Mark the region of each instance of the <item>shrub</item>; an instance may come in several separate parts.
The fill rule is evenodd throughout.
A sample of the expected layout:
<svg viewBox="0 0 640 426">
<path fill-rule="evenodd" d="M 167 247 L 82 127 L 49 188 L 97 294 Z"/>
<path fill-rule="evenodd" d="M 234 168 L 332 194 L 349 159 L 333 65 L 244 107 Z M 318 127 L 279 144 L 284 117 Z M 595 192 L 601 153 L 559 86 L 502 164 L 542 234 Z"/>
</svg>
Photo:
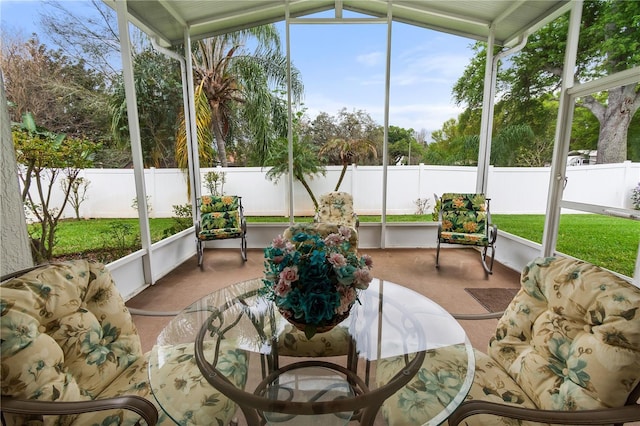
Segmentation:
<svg viewBox="0 0 640 426">
<path fill-rule="evenodd" d="M 632 191 L 632 193 L 631 198 L 634 209 L 639 210 L 640 210 L 640 183 L 638 183 L 638 184 Z"/>
</svg>

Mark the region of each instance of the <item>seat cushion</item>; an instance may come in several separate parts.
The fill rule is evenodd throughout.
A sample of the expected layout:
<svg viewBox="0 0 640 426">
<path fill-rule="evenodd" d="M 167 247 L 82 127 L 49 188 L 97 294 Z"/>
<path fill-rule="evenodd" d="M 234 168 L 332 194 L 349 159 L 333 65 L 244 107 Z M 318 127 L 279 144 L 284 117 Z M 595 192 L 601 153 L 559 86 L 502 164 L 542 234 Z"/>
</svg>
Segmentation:
<svg viewBox="0 0 640 426">
<path fill-rule="evenodd" d="M 486 227 L 487 213 L 483 211 L 478 212 L 474 211 L 443 211 L 442 222 L 442 231 L 445 232 L 475 234 L 486 234 Z"/>
<path fill-rule="evenodd" d="M 232 420 L 237 408 L 236 404 L 206 381 L 199 369 L 195 361 L 193 344 L 181 344 L 163 348 L 161 361 L 158 356 L 158 346 L 151 351 L 150 358 L 153 388 L 162 389 L 154 395 L 160 407 L 165 407 L 175 422 L 179 424 L 218 425 L 227 425 Z M 247 380 L 248 358 L 248 352 L 237 348 L 234 342 L 221 340 L 217 369 L 238 388 L 244 389 Z M 205 341 L 203 347 L 205 357 L 209 360 L 213 359 L 214 341 Z M 165 411 L 161 409 L 162 419 L 166 417 Z"/>
<path fill-rule="evenodd" d="M 422 367 L 411 381 L 404 387 L 385 401 L 382 406 L 382 414 L 388 426 L 420 426 L 431 420 L 433 415 L 440 413 L 458 394 L 458 390 L 463 384 L 467 371 L 467 363 L 464 345 L 455 345 L 428 352 Z M 474 350 L 475 366 L 474 380 L 465 400 L 475 399 L 491 401 L 529 408 L 535 408 L 534 404 L 519 387 L 515 381 L 484 353 Z M 404 365 L 404 358 L 400 356 L 381 360 L 376 364 L 376 384 L 380 386 L 388 382 Z M 473 426 L 522 424 L 530 426 L 536 424 L 527 422 L 519 423 L 510 419 L 504 419 L 493 416 L 477 415 L 465 419 L 465 425 Z"/>
<path fill-rule="evenodd" d="M 319 333 L 309 340 L 304 333 L 288 323 L 278 336 L 278 353 L 282 356 L 309 357 L 329 357 L 334 356 L 347 355 L 349 350 L 350 336 L 348 330 L 341 326 L 337 326 L 325 333 Z"/>
<path fill-rule="evenodd" d="M 204 213 L 201 218 L 201 229 L 198 236 L 201 240 L 225 239 L 232 238 L 237 238 L 242 236 L 242 230 L 240 227 L 240 221 L 239 212 L 237 211 Z"/>
<path fill-rule="evenodd" d="M 488 355 L 515 379 L 518 384 L 539 408 L 569 410 L 617 407 L 624 405 L 630 392 L 640 379 L 640 289 L 609 272 L 588 263 L 570 259 L 540 258 L 531 262 L 522 272 L 521 281 L 522 287 L 498 323 L 496 334 L 490 341 Z"/>
</svg>

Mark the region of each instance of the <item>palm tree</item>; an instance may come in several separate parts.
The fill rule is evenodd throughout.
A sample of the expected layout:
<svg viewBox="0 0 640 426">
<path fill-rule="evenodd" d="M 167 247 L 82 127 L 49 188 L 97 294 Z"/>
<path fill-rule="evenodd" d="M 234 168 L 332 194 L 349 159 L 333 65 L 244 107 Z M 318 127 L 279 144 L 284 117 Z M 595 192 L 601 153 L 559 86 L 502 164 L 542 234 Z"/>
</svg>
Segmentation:
<svg viewBox="0 0 640 426">
<path fill-rule="evenodd" d="M 284 113 L 283 108 L 273 108 L 280 103 L 277 94 L 286 88 L 287 76 L 287 66 L 286 57 L 281 54 L 279 34 L 273 25 L 266 25 L 202 40 L 197 43 L 192 54 L 195 79 L 206 96 L 211 115 L 211 131 L 215 140 L 219 162 L 223 166 L 228 166 L 226 143 L 233 130 L 245 126 L 255 142 L 256 157 L 263 166 L 267 156 L 269 142 L 276 138 L 286 135 L 286 128 L 278 123 L 287 123 L 283 118 L 275 115 Z M 302 92 L 302 84 L 296 69 L 292 67 L 291 78 L 292 98 L 294 102 L 299 102 Z M 257 42 L 254 52 L 249 52 L 246 48 L 246 43 L 250 36 Z"/>
<path fill-rule="evenodd" d="M 338 191 L 344 177 L 349 164 L 357 163 L 361 159 L 372 157 L 377 159 L 377 152 L 374 143 L 366 139 L 351 139 L 335 138 L 325 143 L 319 151 L 319 155 L 333 155 L 338 157 L 343 167 L 334 191 Z"/>
<path fill-rule="evenodd" d="M 294 178 L 301 182 L 313 202 L 315 210 L 318 211 L 318 202 L 304 176 L 308 176 L 312 179 L 316 175 L 325 175 L 325 170 L 321 163 L 317 152 L 309 141 L 299 141 L 298 136 L 294 134 L 293 139 L 293 172 Z M 268 163 L 272 166 L 265 176 L 275 182 L 282 176 L 289 172 L 289 163 L 288 140 L 285 138 L 279 138 L 270 148 Z"/>
</svg>

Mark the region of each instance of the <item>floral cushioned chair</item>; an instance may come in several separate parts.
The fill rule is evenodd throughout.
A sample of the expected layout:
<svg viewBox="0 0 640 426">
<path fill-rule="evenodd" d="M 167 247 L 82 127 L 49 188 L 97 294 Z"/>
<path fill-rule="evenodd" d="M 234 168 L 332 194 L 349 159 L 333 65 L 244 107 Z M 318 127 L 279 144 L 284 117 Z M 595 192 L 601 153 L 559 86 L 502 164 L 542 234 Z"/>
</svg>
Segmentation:
<svg viewBox="0 0 640 426">
<path fill-rule="evenodd" d="M 153 424 L 174 424 L 158 406 L 151 392 L 148 381 L 148 354 L 142 354 L 139 337 L 131 316 L 108 271 L 103 265 L 82 260 L 40 266 L 2 282 L 0 295 L 1 379 L 3 424 L 14 425 L 113 425 Z M 235 412 L 235 406 L 223 395 L 211 388 L 183 384 L 185 377 L 200 376 L 197 366 L 184 353 L 193 352 L 193 345 L 182 345 L 175 348 L 176 366 L 167 372 L 166 383 L 179 393 L 188 388 L 193 400 L 198 402 L 198 413 L 214 423 L 228 424 Z M 230 370 L 227 376 L 243 387 L 247 377 Z M 237 362 L 239 351 L 230 344 L 229 352 Z"/>
<path fill-rule="evenodd" d="M 605 424 L 640 421 L 640 405 L 636 404 L 640 396 L 640 289 L 609 272 L 585 262 L 551 257 L 535 259 L 524 268 L 521 277 L 521 289 L 499 319 L 495 336 L 491 338 L 487 355 L 474 349 L 476 361 L 475 377 L 466 401 L 459 406 L 449 419 L 449 424 L 480 425 L 583 424 Z M 422 424 L 429 419 L 420 418 L 420 406 L 434 399 L 432 390 L 436 389 L 442 405 L 447 405 L 446 392 L 448 380 L 461 380 L 455 374 L 431 375 L 419 373 L 407 386 L 383 404 L 383 414 L 390 425 Z M 497 316 L 489 315 L 455 315 L 459 319 L 484 319 Z M 428 359 L 424 362 L 446 364 L 448 359 Z M 442 371 L 456 372 L 449 366 Z"/>
<path fill-rule="evenodd" d="M 486 198 L 484 194 L 469 194 L 445 193 L 436 204 L 439 205 L 438 219 L 439 223 L 437 242 L 436 267 L 439 267 L 440 243 L 471 245 L 482 247 L 481 256 L 483 266 L 486 272 L 491 274 L 495 252 L 494 244 L 497 236 L 497 228 L 491 221 L 489 206 L 490 199 Z M 491 263 L 487 265 L 486 259 L 488 248 L 491 248 Z"/>
<path fill-rule="evenodd" d="M 314 222 L 325 223 L 331 223 L 353 227 L 356 231 L 359 226 L 359 219 L 353 208 L 353 199 L 352 195 L 346 192 L 333 191 L 322 195 L 319 201 L 319 209 L 314 218 Z"/>
<path fill-rule="evenodd" d="M 238 238 L 241 238 L 241 255 L 243 260 L 247 261 L 246 228 L 246 221 L 243 214 L 243 207 L 241 201 L 241 197 L 233 195 L 227 196 L 221 196 L 207 195 L 200 198 L 200 218 L 196 225 L 198 266 L 202 267 L 203 263 L 203 241 Z"/>
</svg>

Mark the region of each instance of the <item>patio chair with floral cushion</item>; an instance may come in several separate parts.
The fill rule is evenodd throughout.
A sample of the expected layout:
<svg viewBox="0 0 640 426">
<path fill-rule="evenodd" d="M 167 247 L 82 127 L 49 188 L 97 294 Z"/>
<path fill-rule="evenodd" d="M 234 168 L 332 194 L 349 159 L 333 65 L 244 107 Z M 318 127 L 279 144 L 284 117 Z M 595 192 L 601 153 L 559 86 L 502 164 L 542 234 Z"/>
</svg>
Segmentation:
<svg viewBox="0 0 640 426">
<path fill-rule="evenodd" d="M 554 424 L 571 425 L 618 424 L 640 421 L 640 289 L 614 274 L 586 262 L 569 258 L 543 257 L 532 260 L 523 270 L 520 279 L 521 288 L 504 312 L 484 314 L 452 314 L 459 320 L 481 320 L 499 318 L 495 334 L 490 340 L 486 354 L 474 348 L 475 362 L 474 378 L 467 396 L 448 419 L 448 425 L 527 425 Z M 382 413 L 388 425 L 417 425 L 429 421 L 421 414 L 421 408 L 434 403 L 443 410 L 457 394 L 448 390 L 463 380 L 466 370 L 451 365 L 451 357 L 427 356 L 424 368 L 400 391 L 383 404 Z M 394 360 L 382 360 L 377 374 L 385 374 L 384 364 Z"/>
<path fill-rule="evenodd" d="M 491 223 L 491 218 L 489 206 L 490 199 L 483 194 L 467 193 L 445 193 L 439 198 L 438 225 L 437 247 L 436 258 L 436 267 L 439 267 L 440 243 L 459 244 L 481 247 L 481 258 L 483 267 L 487 273 L 491 274 L 495 255 L 495 243 L 497 235 L 497 226 Z M 487 251 L 491 248 L 490 263 L 487 265 Z"/>
<path fill-rule="evenodd" d="M 319 208 L 314 218 L 314 222 L 323 223 L 332 223 L 340 225 L 351 226 L 357 231 L 359 224 L 359 219 L 353 208 L 353 199 L 352 195 L 346 192 L 333 191 L 322 195 L 319 201 Z"/>
<path fill-rule="evenodd" d="M 161 409 L 151 392 L 148 375 L 149 353 L 142 353 L 140 339 L 131 316 L 107 268 L 101 264 L 84 260 L 74 260 L 65 262 L 42 265 L 2 277 L 0 298 L 1 386 L 2 396 L 0 408 L 3 425 L 116 425 L 156 424 L 171 425 L 187 419 L 171 419 Z M 178 397 L 188 390 L 193 402 L 203 401 L 191 415 L 206 419 L 211 424 L 227 425 L 234 419 L 236 407 L 233 402 L 201 380 L 201 375 L 193 357 L 193 344 L 175 345 L 174 356 L 167 357 L 164 381 Z M 221 351 L 235 369 L 223 373 L 238 386 L 245 386 L 247 354 L 229 342 L 225 342 L 229 349 Z M 171 315 L 176 313 L 140 311 L 131 309 L 138 314 Z"/>
<path fill-rule="evenodd" d="M 196 232 L 198 263 L 199 267 L 203 268 L 204 246 L 205 241 L 237 238 L 241 238 L 241 255 L 243 260 L 247 261 L 246 225 L 246 221 L 243 214 L 243 208 L 240 196 L 230 195 L 219 196 L 215 195 L 206 195 L 201 197 L 199 204 L 199 209 L 200 217 L 195 226 Z"/>
</svg>

